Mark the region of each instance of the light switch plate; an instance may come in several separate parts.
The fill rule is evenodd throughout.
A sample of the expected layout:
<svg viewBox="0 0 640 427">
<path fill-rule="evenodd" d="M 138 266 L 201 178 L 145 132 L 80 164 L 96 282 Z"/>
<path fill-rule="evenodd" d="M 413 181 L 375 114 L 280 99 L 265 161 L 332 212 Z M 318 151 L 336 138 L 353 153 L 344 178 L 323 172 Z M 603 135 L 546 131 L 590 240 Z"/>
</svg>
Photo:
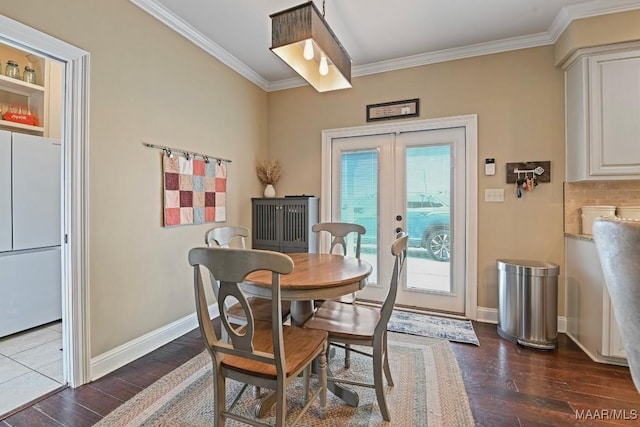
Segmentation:
<svg viewBox="0 0 640 427">
<path fill-rule="evenodd" d="M 504 202 L 504 189 L 485 189 L 485 202 Z"/>
</svg>

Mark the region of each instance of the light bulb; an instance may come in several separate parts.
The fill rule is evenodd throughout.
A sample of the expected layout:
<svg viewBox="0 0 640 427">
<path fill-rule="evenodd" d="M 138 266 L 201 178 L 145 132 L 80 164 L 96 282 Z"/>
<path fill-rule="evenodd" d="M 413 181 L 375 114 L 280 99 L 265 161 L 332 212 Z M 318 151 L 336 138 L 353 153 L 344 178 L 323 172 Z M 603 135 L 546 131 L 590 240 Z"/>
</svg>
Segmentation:
<svg viewBox="0 0 640 427">
<path fill-rule="evenodd" d="M 313 59 L 314 55 L 313 45 L 311 39 L 306 39 L 304 47 L 303 56 L 306 60 L 310 60 Z"/>
<path fill-rule="evenodd" d="M 328 74 L 329 71 L 328 64 L 326 56 L 322 55 L 321 58 L 319 66 L 319 73 L 324 76 Z"/>
</svg>

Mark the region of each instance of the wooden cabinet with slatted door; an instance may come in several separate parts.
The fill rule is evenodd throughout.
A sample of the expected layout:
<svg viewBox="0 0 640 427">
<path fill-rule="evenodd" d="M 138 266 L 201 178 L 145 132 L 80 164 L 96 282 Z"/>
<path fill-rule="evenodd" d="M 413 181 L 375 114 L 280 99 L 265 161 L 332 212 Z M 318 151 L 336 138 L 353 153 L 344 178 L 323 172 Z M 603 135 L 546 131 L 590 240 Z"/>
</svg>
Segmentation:
<svg viewBox="0 0 640 427">
<path fill-rule="evenodd" d="M 318 222 L 319 204 L 319 198 L 302 196 L 300 197 L 268 198 L 252 198 L 252 249 L 271 250 L 286 253 L 304 252 L 317 253 L 318 249 L 317 233 L 312 232 L 312 226 Z"/>
</svg>

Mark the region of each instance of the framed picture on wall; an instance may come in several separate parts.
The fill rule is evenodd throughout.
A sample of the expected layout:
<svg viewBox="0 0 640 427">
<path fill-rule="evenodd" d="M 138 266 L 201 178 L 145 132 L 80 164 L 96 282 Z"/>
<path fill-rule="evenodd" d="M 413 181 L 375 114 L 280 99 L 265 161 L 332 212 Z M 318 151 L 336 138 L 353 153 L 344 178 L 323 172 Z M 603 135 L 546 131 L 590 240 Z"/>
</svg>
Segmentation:
<svg viewBox="0 0 640 427">
<path fill-rule="evenodd" d="M 396 119 L 400 118 L 415 117 L 419 117 L 419 99 L 412 99 L 408 100 L 397 101 L 375 104 L 367 105 L 366 110 L 366 118 L 367 122 Z"/>
</svg>

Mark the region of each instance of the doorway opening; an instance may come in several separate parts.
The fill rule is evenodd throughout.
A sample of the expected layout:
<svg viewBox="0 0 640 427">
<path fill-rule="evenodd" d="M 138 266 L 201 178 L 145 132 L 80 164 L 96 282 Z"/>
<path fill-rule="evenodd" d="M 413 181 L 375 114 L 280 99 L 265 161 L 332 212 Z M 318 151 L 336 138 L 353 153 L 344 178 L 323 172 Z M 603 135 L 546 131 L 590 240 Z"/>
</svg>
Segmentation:
<svg viewBox="0 0 640 427">
<path fill-rule="evenodd" d="M 89 53 L 4 16 L 0 16 L 0 43 L 15 49 L 59 63 L 61 67 L 61 105 L 58 125 L 60 130 L 61 154 L 60 182 L 62 187 L 60 208 L 61 230 L 59 237 L 60 246 L 61 304 L 62 322 L 60 326 L 64 351 L 62 363 L 63 382 L 76 387 L 89 381 L 89 347 L 87 317 L 88 299 L 86 285 L 88 274 L 87 255 L 88 229 L 88 74 Z"/>
</svg>

